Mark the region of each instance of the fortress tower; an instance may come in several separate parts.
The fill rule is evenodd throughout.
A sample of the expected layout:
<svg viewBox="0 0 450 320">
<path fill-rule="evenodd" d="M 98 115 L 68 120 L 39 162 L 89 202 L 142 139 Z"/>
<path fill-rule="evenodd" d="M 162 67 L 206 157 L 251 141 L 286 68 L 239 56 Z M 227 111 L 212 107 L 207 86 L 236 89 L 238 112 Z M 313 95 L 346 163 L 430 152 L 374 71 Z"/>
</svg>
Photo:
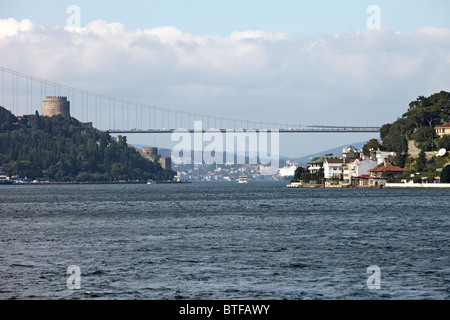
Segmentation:
<svg viewBox="0 0 450 320">
<path fill-rule="evenodd" d="M 150 160 L 154 162 L 157 161 L 158 161 L 158 149 L 155 147 L 144 147 L 142 150 L 143 155 Z"/>
<path fill-rule="evenodd" d="M 52 96 L 47 96 L 46 101 L 45 99 L 42 103 L 42 108 L 43 116 L 47 116 L 49 117 L 58 115 L 62 115 L 65 119 L 70 117 L 70 103 L 71 102 L 67 101 L 67 97 L 58 96 L 60 97 Z"/>
<path fill-rule="evenodd" d="M 171 170 L 171 158 L 161 157 L 158 154 L 158 149 L 155 147 L 143 147 L 142 150 L 141 154 L 146 158 L 154 162 L 158 162 L 161 166 L 164 170 L 165 169 Z"/>
</svg>

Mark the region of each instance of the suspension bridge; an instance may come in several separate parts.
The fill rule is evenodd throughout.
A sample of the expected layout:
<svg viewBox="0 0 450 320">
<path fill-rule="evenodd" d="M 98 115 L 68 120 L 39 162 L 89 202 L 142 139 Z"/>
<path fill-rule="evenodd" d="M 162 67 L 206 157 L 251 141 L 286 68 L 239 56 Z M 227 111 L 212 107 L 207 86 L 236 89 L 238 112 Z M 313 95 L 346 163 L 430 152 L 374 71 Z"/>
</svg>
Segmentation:
<svg viewBox="0 0 450 320">
<path fill-rule="evenodd" d="M 196 121 L 200 121 L 205 128 L 201 131 L 221 132 L 253 130 L 257 132 L 262 131 L 271 131 L 275 130 L 281 133 L 374 133 L 379 132 L 380 127 L 358 126 L 341 126 L 307 125 L 290 123 L 259 121 L 255 120 L 234 118 L 183 111 L 128 100 L 96 93 L 39 78 L 12 70 L 4 67 L 0 67 L 1 75 L 1 105 L 17 116 L 33 114 L 37 111 L 41 113 L 42 102 L 48 96 L 66 96 L 70 103 L 70 115 L 82 122 L 91 122 L 94 127 L 100 130 L 114 134 L 122 134 L 151 133 L 156 134 L 171 133 L 182 128 L 190 132 L 199 131 L 192 126 Z"/>
</svg>

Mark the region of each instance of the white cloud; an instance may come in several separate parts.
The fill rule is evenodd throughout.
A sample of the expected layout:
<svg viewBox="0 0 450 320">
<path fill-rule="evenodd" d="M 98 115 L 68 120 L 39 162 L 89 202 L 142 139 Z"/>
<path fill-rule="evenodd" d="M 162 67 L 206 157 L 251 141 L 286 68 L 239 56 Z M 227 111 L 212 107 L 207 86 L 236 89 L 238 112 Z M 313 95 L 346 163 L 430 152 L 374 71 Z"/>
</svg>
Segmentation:
<svg viewBox="0 0 450 320">
<path fill-rule="evenodd" d="M 22 20 L 23 21 L 18 21 L 12 18 L 7 18 L 9 19 L 0 19 L 0 39 L 17 35 L 19 32 L 24 31 L 30 31 L 34 26 L 30 20 L 26 19 Z"/>
<path fill-rule="evenodd" d="M 419 95 L 427 95 L 442 90 L 450 90 L 450 29 L 429 27 L 407 33 L 401 33 L 386 29 L 332 35 L 315 39 L 292 39 L 285 34 L 260 31 L 236 31 L 226 37 L 211 35 L 198 36 L 189 34 L 172 26 L 164 26 L 151 29 L 130 31 L 122 24 L 95 20 L 84 27 L 75 29 L 38 26 L 27 20 L 2 19 L 0 23 L 0 39 L 1 65 L 28 74 L 88 90 L 121 97 L 156 105 L 212 114 L 273 121 L 303 120 L 307 123 L 358 123 L 367 119 L 373 125 L 387 122 L 404 112 L 409 102 Z"/>
</svg>

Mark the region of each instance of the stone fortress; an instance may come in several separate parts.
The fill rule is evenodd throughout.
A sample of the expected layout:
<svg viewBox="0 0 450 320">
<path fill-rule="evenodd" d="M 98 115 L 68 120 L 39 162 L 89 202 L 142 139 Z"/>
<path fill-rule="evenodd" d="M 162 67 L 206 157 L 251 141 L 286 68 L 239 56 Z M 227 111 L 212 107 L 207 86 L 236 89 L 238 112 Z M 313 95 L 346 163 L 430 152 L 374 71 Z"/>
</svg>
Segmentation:
<svg viewBox="0 0 450 320">
<path fill-rule="evenodd" d="M 160 163 L 161 167 L 164 169 L 171 169 L 171 158 L 161 157 L 158 154 L 158 149 L 155 147 L 143 147 L 142 150 L 141 154 L 146 158 L 154 162 Z"/>
<path fill-rule="evenodd" d="M 50 117 L 54 116 L 61 115 L 65 118 L 70 118 L 70 103 L 65 96 L 47 96 L 46 100 L 42 101 L 42 110 L 43 116 L 47 116 Z M 167 169 L 171 170 L 171 158 L 161 157 L 158 154 L 158 149 L 155 147 L 142 148 L 141 155 L 150 160 L 156 163 L 159 163 L 163 169 Z M 123 140 L 121 136 L 114 137 L 117 142 Z M 92 123 L 88 123 L 92 128 Z"/>
<path fill-rule="evenodd" d="M 46 101 L 45 99 L 42 103 L 42 108 L 43 116 L 47 116 L 50 117 L 58 115 L 62 115 L 65 119 L 70 117 L 70 103 L 67 99 L 67 97 L 61 96 L 47 96 Z"/>
</svg>

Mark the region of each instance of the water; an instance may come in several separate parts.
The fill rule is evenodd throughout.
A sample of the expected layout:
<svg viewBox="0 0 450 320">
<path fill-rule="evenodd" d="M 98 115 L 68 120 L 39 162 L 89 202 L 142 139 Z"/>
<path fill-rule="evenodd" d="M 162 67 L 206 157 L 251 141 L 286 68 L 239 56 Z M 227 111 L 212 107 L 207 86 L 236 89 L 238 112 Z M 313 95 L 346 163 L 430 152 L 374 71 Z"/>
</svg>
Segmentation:
<svg viewBox="0 0 450 320">
<path fill-rule="evenodd" d="M 78 185 L 0 186 L 0 299 L 289 299 L 450 299 L 450 251 L 449 247 L 450 213 L 450 190 L 368 189 L 287 189 L 284 182 L 251 182 L 247 184 L 226 183 L 198 183 L 175 185 Z M 81 290 L 67 289 L 67 268 L 70 264 L 79 266 L 81 273 Z M 380 290 L 369 290 L 367 268 L 372 265 L 380 266 Z"/>
</svg>

